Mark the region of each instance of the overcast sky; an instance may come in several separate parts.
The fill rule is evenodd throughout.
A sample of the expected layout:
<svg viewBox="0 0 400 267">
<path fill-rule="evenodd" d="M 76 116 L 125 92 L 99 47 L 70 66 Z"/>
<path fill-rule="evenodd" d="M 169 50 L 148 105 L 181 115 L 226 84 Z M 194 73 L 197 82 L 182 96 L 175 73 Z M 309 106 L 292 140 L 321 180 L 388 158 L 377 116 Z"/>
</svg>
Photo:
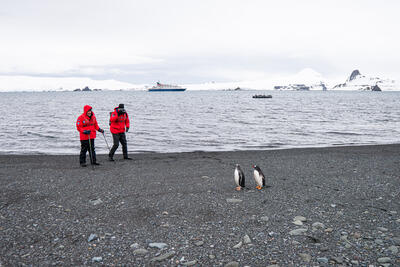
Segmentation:
<svg viewBox="0 0 400 267">
<path fill-rule="evenodd" d="M 348 76 L 353 69 L 358 68 L 362 73 L 399 79 L 400 69 L 400 1 L 394 0 L 345 0 L 292 0 L 269 1 L 241 0 L 147 0 L 143 1 L 129 0 L 0 0 L 0 6 L 0 75 L 19 75 L 49 77 L 87 77 L 95 79 L 112 79 L 132 83 L 153 83 L 157 80 L 178 83 L 199 83 L 211 81 L 223 82 L 230 81 L 264 79 L 271 75 L 296 73 L 305 68 L 312 68 L 326 77 Z"/>
</svg>

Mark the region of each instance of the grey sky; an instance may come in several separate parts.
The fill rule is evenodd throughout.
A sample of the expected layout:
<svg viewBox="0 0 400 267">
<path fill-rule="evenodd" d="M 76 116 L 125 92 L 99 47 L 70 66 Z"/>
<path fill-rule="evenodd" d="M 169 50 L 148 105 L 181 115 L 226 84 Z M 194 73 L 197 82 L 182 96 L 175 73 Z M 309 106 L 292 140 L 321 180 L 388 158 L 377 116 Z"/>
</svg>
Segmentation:
<svg viewBox="0 0 400 267">
<path fill-rule="evenodd" d="M 113 79 L 133 83 L 151 83 L 158 80 L 180 83 L 245 80 L 268 78 L 270 74 L 297 72 L 305 68 L 311 68 L 328 77 L 346 75 L 356 67 L 364 73 L 397 77 L 400 72 L 400 36 L 398 31 L 400 2 L 395 0 L 375 1 L 368 0 L 350 1 L 335 0 L 331 1 L 305 0 L 301 1 L 207 0 L 200 1 L 184 0 L 160 1 L 108 0 L 1 0 L 0 17 L 0 31 L 2 38 L 0 49 L 0 75 L 21 75 L 47 77 L 90 77 L 96 79 Z"/>
</svg>

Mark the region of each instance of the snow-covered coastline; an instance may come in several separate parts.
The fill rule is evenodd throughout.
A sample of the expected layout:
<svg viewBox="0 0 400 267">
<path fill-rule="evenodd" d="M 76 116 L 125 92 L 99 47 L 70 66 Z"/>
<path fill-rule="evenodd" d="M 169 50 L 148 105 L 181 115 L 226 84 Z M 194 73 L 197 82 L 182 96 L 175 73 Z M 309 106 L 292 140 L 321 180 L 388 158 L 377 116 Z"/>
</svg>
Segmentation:
<svg viewBox="0 0 400 267">
<path fill-rule="evenodd" d="M 372 91 L 377 88 L 382 91 L 400 91 L 400 84 L 394 79 L 371 76 L 361 74 L 359 70 L 354 70 L 347 79 L 338 77 L 334 78 L 326 78 L 315 70 L 307 68 L 295 74 L 289 75 L 266 75 L 266 78 L 257 80 L 221 82 L 189 83 L 180 84 L 190 90 L 268 90 L 315 91 L 337 90 L 360 91 Z M 0 76 L 0 92 L 37 91 L 73 91 L 79 88 L 83 88 L 88 87 L 92 89 L 105 90 L 146 90 L 152 84 L 138 84 L 123 82 L 116 80 L 97 80 L 85 77 L 43 77 L 21 76 Z"/>
</svg>

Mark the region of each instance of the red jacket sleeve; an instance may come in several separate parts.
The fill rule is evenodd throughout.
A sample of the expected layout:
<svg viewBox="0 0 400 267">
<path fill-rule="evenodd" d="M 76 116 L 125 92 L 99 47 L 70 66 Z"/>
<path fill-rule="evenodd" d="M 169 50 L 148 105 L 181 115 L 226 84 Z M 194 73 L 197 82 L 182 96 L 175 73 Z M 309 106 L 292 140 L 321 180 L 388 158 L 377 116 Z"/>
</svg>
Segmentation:
<svg viewBox="0 0 400 267">
<path fill-rule="evenodd" d="M 83 132 L 82 125 L 83 125 L 80 117 L 78 117 L 76 124 L 77 129 L 81 134 Z"/>
<path fill-rule="evenodd" d="M 128 114 L 126 112 L 126 117 L 125 124 L 127 128 L 130 128 L 130 122 Z"/>
<path fill-rule="evenodd" d="M 112 113 L 110 117 L 110 121 L 112 122 L 116 122 L 117 118 L 118 120 L 118 115 L 116 111 L 112 112 Z"/>
</svg>

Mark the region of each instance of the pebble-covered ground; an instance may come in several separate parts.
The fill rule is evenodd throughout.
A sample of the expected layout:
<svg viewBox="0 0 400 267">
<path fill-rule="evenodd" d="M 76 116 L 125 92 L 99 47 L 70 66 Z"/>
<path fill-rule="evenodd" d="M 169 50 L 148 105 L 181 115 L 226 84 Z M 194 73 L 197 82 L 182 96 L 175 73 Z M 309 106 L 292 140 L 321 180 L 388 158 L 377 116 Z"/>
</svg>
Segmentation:
<svg viewBox="0 0 400 267">
<path fill-rule="evenodd" d="M 400 266 L 400 145 L 374 146 L 210 153 L 199 152 L 175 154 L 135 154 L 130 162 L 117 158 L 115 163 L 106 161 L 106 155 L 99 155 L 101 166 L 81 168 L 78 163 L 78 156 L 0 156 L 0 266 L 101 265 L 154 266 Z M 236 191 L 233 176 L 235 163 L 240 164 L 246 175 L 247 190 Z M 258 164 L 267 178 L 267 188 L 256 190 L 251 165 Z"/>
</svg>

